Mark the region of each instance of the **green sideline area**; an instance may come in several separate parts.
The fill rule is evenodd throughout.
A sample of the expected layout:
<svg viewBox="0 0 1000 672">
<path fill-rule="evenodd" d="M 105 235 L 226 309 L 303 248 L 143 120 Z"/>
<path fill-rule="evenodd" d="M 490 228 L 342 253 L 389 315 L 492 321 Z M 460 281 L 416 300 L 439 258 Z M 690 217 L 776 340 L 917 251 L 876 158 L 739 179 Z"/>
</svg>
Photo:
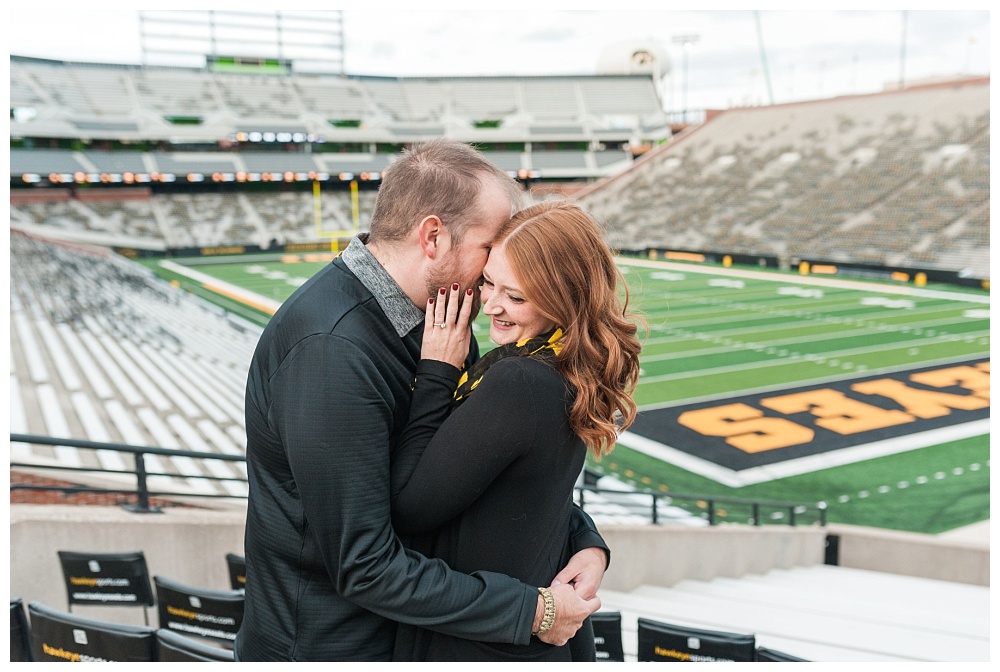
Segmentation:
<svg viewBox="0 0 1000 672">
<path fill-rule="evenodd" d="M 989 294 L 944 286 L 868 282 L 758 270 L 622 258 L 620 265 L 631 291 L 631 306 L 641 316 L 645 338 L 640 381 L 635 396 L 642 415 L 612 454 L 590 466 L 652 493 L 680 493 L 827 504 L 829 521 L 934 534 L 989 518 Z M 259 255 L 179 260 L 171 271 L 155 260 L 144 261 L 161 276 L 262 325 L 270 318 L 267 305 L 277 305 L 329 261 L 329 257 Z M 721 520 L 746 521 L 750 509 L 737 505 L 716 512 Z M 489 350 L 488 323 L 481 316 L 473 326 L 482 351 Z M 251 293 L 259 299 L 250 302 L 230 289 L 219 292 L 208 278 Z M 674 505 L 698 511 L 705 503 L 674 500 Z M 780 510 L 761 522 L 780 524 L 787 522 Z"/>
</svg>

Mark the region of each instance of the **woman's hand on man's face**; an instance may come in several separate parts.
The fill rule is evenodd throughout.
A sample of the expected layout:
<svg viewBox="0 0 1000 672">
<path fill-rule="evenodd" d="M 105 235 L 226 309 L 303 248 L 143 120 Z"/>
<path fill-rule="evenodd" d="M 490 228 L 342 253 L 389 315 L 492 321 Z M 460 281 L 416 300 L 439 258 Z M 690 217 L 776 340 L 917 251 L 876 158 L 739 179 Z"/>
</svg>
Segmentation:
<svg viewBox="0 0 1000 672">
<path fill-rule="evenodd" d="M 469 327 L 473 306 L 475 302 L 472 289 L 461 292 L 457 283 L 448 288 L 441 287 L 436 296 L 428 299 L 425 312 L 425 325 L 421 355 L 421 359 L 431 359 L 445 362 L 461 369 L 468 355 L 471 333 Z"/>
</svg>

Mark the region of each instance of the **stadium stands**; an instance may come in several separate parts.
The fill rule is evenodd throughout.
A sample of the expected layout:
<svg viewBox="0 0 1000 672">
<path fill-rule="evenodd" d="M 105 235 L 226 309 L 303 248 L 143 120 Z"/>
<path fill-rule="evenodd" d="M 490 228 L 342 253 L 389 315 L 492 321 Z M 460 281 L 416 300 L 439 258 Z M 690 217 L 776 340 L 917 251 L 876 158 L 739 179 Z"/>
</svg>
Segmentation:
<svg viewBox="0 0 1000 672">
<path fill-rule="evenodd" d="M 779 257 L 787 264 L 801 258 L 868 264 L 963 271 L 979 278 L 988 278 L 989 222 L 989 82 L 944 88 L 932 88 L 758 108 L 728 110 L 583 195 L 580 202 L 607 224 L 609 243 L 625 249 L 660 248 Z"/>
<path fill-rule="evenodd" d="M 167 242 L 173 243 L 176 238 L 171 230 L 169 240 L 165 238 L 161 224 L 162 220 L 152 200 L 148 198 L 119 198 L 112 200 L 83 200 L 76 198 L 42 201 L 11 206 L 11 222 L 14 226 L 43 227 L 57 235 L 61 234 L 97 244 L 133 246 L 136 242 L 141 249 L 162 249 Z"/>
<path fill-rule="evenodd" d="M 173 288 L 136 265 L 100 250 L 60 245 L 12 231 L 11 238 L 11 432 L 196 450 L 233 454 L 245 448 L 242 406 L 246 368 L 260 329 Z M 146 456 L 148 471 L 170 473 L 171 477 L 151 477 L 149 483 L 198 494 L 216 488 L 198 476 L 246 476 L 242 467 L 220 462 L 201 464 L 197 460 Z M 122 456 L 105 451 L 80 451 L 72 447 L 15 446 L 11 457 L 39 463 L 120 468 Z M 245 493 L 245 485 L 227 481 L 219 492 Z"/>
<path fill-rule="evenodd" d="M 72 63 L 11 56 L 12 138 L 87 138 L 146 143 L 216 143 L 254 133 L 271 133 L 271 147 L 284 149 L 280 135 L 296 141 L 350 143 L 374 154 L 377 143 L 396 145 L 443 135 L 481 144 L 570 142 L 583 147 L 587 162 L 570 152 L 563 163 L 555 151 L 545 164 L 524 169 L 583 177 L 603 176 L 615 162 L 604 157 L 596 138 L 614 148 L 641 138 L 651 143 L 670 137 L 671 130 L 650 76 L 634 75 L 564 76 L 524 78 L 392 78 L 328 76 L 309 74 L 278 76 L 211 72 L 207 70 Z M 211 151 L 203 162 L 173 157 L 166 151 L 143 152 L 146 171 L 184 175 L 190 173 L 235 172 L 248 158 L 254 172 L 316 171 L 312 157 L 283 151 L 240 157 L 234 152 Z M 86 172 L 75 152 L 60 156 L 49 153 L 32 158 L 35 149 L 12 155 L 12 175 Z M 355 161 L 347 168 L 354 173 L 381 170 Z"/>
<path fill-rule="evenodd" d="M 594 621 L 595 636 L 603 638 L 597 649 L 608 654 L 598 660 L 615 660 L 616 635 L 621 638 L 621 656 L 627 663 L 638 660 L 638 622 L 639 618 L 690 630 L 725 632 L 754 638 L 759 661 L 762 648 L 798 659 L 825 662 L 954 662 L 989 660 L 989 587 L 919 578 L 820 564 L 779 566 L 730 574 L 732 568 L 722 568 L 728 559 L 711 555 L 735 548 L 722 540 L 736 531 L 716 528 L 704 531 L 703 555 L 695 562 L 718 569 L 714 577 L 657 583 L 656 577 L 629 590 L 601 587 L 602 610 Z M 108 516 L 99 511 L 89 514 L 101 520 L 84 524 L 87 514 L 73 514 L 70 535 L 86 536 L 115 519 L 134 534 L 141 527 L 151 567 L 183 566 L 189 584 L 211 572 L 209 596 L 219 593 L 230 599 L 229 606 L 237 605 L 242 591 L 221 589 L 226 580 L 218 544 L 205 537 L 206 545 L 186 543 L 205 534 L 205 511 L 173 510 L 169 516 L 137 516 L 119 511 Z M 216 612 L 205 601 L 198 606 L 166 599 L 181 627 L 172 629 L 175 635 L 227 649 L 229 638 L 213 642 L 197 629 L 211 629 L 227 618 L 237 619 L 232 612 Z M 625 555 L 615 543 L 619 551 L 617 565 L 641 563 L 640 554 Z M 42 576 L 58 564 L 35 557 L 33 565 Z M 228 517 L 235 531 L 230 541 L 242 539 L 242 521 L 238 515 Z M 103 623 L 135 623 L 130 614 L 102 617 Z M 117 533 L 112 529 L 103 533 L 109 538 L 129 539 L 129 532 Z M 180 536 L 173 527 L 189 515 L 189 522 Z M 677 530 L 666 526 L 660 533 L 669 538 Z M 29 589 L 28 601 L 38 601 L 38 593 Z M 55 605 L 49 592 L 40 601 Z M 206 591 L 183 589 L 182 596 Z M 58 526 L 43 528 L 58 535 Z M 186 540 L 179 549 L 176 540 Z"/>
<path fill-rule="evenodd" d="M 989 587 L 968 586 L 848 568 L 820 565 L 773 570 L 761 575 L 747 575 L 738 579 L 718 578 L 708 581 L 685 580 L 669 587 L 643 585 L 630 592 L 601 589 L 602 611 L 621 612 L 625 661 L 636 661 L 640 655 L 640 620 L 671 625 L 676 629 L 722 631 L 754 640 L 756 646 L 804 660 L 832 662 L 933 661 L 939 662 L 982 661 L 989 659 Z M 663 646 L 664 651 L 679 650 Z"/>
<path fill-rule="evenodd" d="M 82 201 L 78 198 L 27 203 L 12 203 L 10 209 L 12 225 L 48 236 L 104 245 L 148 249 L 210 247 L 229 245 L 258 245 L 266 249 L 273 243 L 281 244 L 319 241 L 327 232 L 367 230 L 374 202 L 375 191 L 359 191 L 358 226 L 354 224 L 351 197 L 347 191 L 323 190 L 320 197 L 321 229 L 317 227 L 313 194 L 305 192 L 217 194 L 163 194 L 141 199 Z"/>
</svg>

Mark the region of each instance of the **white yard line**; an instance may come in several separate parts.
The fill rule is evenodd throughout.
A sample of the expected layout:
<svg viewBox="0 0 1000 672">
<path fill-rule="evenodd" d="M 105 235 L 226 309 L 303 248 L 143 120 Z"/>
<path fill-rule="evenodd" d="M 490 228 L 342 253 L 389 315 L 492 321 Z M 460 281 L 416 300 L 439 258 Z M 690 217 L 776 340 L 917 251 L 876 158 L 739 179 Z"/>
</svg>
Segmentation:
<svg viewBox="0 0 1000 672">
<path fill-rule="evenodd" d="M 845 448 L 811 456 L 789 460 L 774 464 L 737 471 L 726 468 L 654 440 L 626 431 L 619 437 L 619 444 L 730 487 L 741 487 L 766 482 L 877 458 L 975 436 L 990 434 L 990 419 L 984 419 L 971 422 Z"/>
<path fill-rule="evenodd" d="M 218 287 L 252 305 L 259 305 L 276 311 L 282 303 L 268 298 L 243 288 L 168 260 L 163 260 L 158 263 L 162 268 L 197 281 L 209 287 Z"/>
<path fill-rule="evenodd" d="M 642 356 L 642 361 L 646 362 L 702 356 L 733 351 L 737 349 L 754 349 L 758 346 L 773 347 L 785 347 L 818 341 L 867 335 L 871 333 L 870 329 L 823 333 L 797 338 L 790 338 L 771 340 L 765 340 L 761 342 L 737 338 L 731 335 L 735 330 L 728 330 L 720 332 L 712 332 L 712 342 L 718 342 L 721 334 L 730 342 L 718 347 L 673 351 L 654 355 Z M 695 336 L 682 335 L 674 335 L 670 337 L 662 337 L 655 340 L 651 339 L 642 343 L 644 347 L 652 344 L 675 342 L 684 342 L 700 340 Z M 968 343 L 979 337 L 989 335 L 990 331 L 974 331 L 961 334 L 948 334 Z M 891 331 L 901 333 L 910 333 L 904 329 L 891 327 L 880 331 Z M 929 323 L 939 327 L 941 323 Z M 922 327 L 928 326 L 928 323 L 922 323 Z M 902 345 L 913 341 L 905 341 Z"/>
<path fill-rule="evenodd" d="M 990 297 L 958 292 L 950 292 L 905 286 L 893 286 L 861 281 L 843 280 L 810 276 L 796 276 L 779 273 L 738 269 L 708 268 L 675 262 L 653 261 L 623 257 L 617 257 L 618 262 L 627 265 L 689 273 L 734 277 L 738 277 L 782 283 L 844 288 L 872 292 L 945 299 L 983 304 L 990 304 Z"/>
<path fill-rule="evenodd" d="M 773 367 L 777 367 L 811 361 L 821 358 L 825 361 L 857 355 L 863 355 L 894 350 L 914 348 L 929 345 L 928 341 L 940 338 L 935 336 L 906 342 L 902 344 L 898 343 L 830 351 L 810 356 L 802 355 L 792 352 L 783 357 L 779 355 L 777 360 L 765 360 L 736 365 L 732 365 L 644 377 L 639 381 L 638 385 L 651 384 L 694 377 Z M 958 361 L 984 356 L 988 353 L 970 354 L 957 357 Z M 929 366 L 941 360 L 930 360 L 913 363 L 918 366 Z M 812 384 L 811 379 L 800 384 Z M 870 374 L 872 370 L 866 368 L 866 372 Z M 954 362 L 955 357 L 946 359 Z"/>
</svg>

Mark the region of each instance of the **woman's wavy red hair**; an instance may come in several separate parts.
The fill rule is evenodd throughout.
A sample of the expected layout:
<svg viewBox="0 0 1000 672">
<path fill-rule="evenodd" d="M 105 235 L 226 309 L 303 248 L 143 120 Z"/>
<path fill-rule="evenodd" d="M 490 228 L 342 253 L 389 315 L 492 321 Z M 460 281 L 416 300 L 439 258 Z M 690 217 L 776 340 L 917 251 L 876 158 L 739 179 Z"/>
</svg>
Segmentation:
<svg viewBox="0 0 1000 672">
<path fill-rule="evenodd" d="M 569 415 L 572 428 L 599 458 L 611 451 L 620 432 L 632 424 L 636 415 L 636 405 L 632 398 L 639 374 L 639 356 L 641 348 L 633 315 L 628 314 L 628 289 L 597 224 L 589 214 L 575 204 L 564 201 L 553 201 L 528 207 L 514 215 L 499 231 L 493 247 L 502 245 L 525 297 L 543 314 L 563 329 L 562 347 L 556 359 L 557 365 L 576 393 Z"/>
</svg>

